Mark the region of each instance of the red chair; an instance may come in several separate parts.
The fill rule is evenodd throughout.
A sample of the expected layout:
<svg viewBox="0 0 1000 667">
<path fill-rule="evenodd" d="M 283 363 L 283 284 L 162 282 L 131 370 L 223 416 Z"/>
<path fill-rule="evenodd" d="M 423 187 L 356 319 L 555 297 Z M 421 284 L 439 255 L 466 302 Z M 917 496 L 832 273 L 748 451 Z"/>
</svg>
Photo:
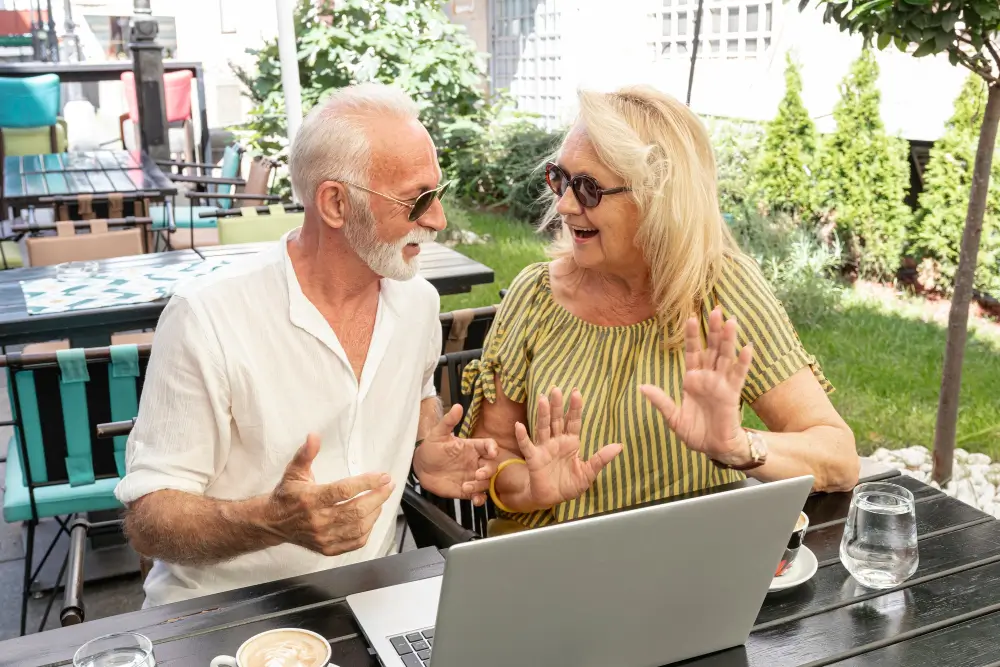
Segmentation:
<svg viewBox="0 0 1000 667">
<path fill-rule="evenodd" d="M 167 120 L 168 125 L 184 127 L 185 133 L 184 155 L 187 162 L 196 162 L 193 121 L 192 116 L 191 85 L 193 76 L 190 71 L 166 72 L 163 77 Z M 133 71 L 122 72 L 121 79 L 125 92 L 128 112 L 120 116 L 120 136 L 124 148 L 125 145 L 125 120 L 131 120 L 135 139 L 135 146 L 139 146 L 138 131 L 138 120 L 139 116 L 136 89 Z"/>
</svg>

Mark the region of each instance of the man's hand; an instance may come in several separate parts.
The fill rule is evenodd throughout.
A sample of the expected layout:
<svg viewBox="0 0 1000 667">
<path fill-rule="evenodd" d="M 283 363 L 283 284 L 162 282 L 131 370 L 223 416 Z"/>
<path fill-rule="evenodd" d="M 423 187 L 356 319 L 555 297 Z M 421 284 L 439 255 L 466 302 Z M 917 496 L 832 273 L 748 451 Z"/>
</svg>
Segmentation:
<svg viewBox="0 0 1000 667">
<path fill-rule="evenodd" d="M 386 501 L 396 487 L 388 474 L 369 473 L 322 485 L 317 484 L 310 468 L 319 451 L 320 441 L 317 435 L 311 433 L 288 465 L 281 480 L 272 493 L 265 512 L 267 528 L 283 540 L 332 557 L 364 547 Z"/>
<path fill-rule="evenodd" d="M 485 504 L 491 477 L 496 473 L 498 449 L 494 439 L 469 439 L 459 438 L 454 435 L 454 428 L 461 422 L 463 411 L 461 405 L 455 404 L 442 418 L 417 448 L 414 457 L 414 469 L 422 487 L 440 497 L 449 498 L 471 499 L 474 505 L 479 506 Z"/>
</svg>

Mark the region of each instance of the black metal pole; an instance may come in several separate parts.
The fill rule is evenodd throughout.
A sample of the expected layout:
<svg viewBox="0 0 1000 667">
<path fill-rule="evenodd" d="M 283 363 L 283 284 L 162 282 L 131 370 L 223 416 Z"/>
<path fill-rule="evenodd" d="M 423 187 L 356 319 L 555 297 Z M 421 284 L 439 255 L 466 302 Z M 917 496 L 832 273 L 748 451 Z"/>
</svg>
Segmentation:
<svg viewBox="0 0 1000 667">
<path fill-rule="evenodd" d="M 47 0 L 47 16 L 48 20 L 47 27 L 47 39 L 48 53 L 50 62 L 59 62 L 59 48 L 52 8 L 52 4 L 51 0 Z"/>
<path fill-rule="evenodd" d="M 170 157 L 163 77 L 163 49 L 156 41 L 158 30 L 157 22 L 152 18 L 149 0 L 135 0 L 134 6 L 135 12 L 131 27 L 129 48 L 132 52 L 134 76 L 138 106 L 141 149 L 155 160 L 166 160 Z"/>
<path fill-rule="evenodd" d="M 695 18 L 694 31 L 694 37 L 686 99 L 686 104 L 690 107 L 697 54 L 699 49 L 701 23 L 703 12 L 703 8 L 704 0 L 698 0 L 698 4 Z"/>
</svg>

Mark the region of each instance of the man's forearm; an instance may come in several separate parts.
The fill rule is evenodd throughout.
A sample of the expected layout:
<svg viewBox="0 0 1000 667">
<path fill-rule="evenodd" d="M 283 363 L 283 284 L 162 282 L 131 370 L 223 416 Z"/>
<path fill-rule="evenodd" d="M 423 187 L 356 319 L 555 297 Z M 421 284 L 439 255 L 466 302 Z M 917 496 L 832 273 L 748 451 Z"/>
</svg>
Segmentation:
<svg viewBox="0 0 1000 667">
<path fill-rule="evenodd" d="M 144 556 L 182 565 L 207 565 L 230 560 L 244 554 L 281 544 L 284 540 L 268 528 L 266 508 L 271 499 L 266 495 L 238 501 L 219 500 L 175 490 L 161 490 L 150 494 L 129 505 L 125 520 L 125 531 L 134 549 Z"/>
</svg>

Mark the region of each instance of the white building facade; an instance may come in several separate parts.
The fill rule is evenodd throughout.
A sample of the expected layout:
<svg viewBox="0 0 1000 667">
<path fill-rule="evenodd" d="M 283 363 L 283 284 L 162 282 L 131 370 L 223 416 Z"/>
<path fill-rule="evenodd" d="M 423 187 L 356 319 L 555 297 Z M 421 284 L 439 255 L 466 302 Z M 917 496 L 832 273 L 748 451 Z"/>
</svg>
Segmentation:
<svg viewBox="0 0 1000 667">
<path fill-rule="evenodd" d="M 576 91 L 581 87 L 609 90 L 631 83 L 649 83 L 683 100 L 687 94 L 698 0 L 453 0 L 447 5 L 454 21 L 466 24 L 481 50 L 490 52 L 490 85 L 493 90 L 508 88 L 523 110 L 537 113 L 552 127 L 567 123 L 574 115 Z M 833 130 L 832 110 L 838 98 L 838 85 L 861 50 L 862 39 L 841 33 L 836 25 L 822 23 L 822 10 L 811 8 L 798 13 L 797 3 L 778 0 L 705 0 L 690 106 L 701 114 L 757 120 L 770 120 L 784 91 L 785 54 L 790 51 L 802 67 L 804 103 L 821 131 Z M 876 56 L 881 69 L 882 115 L 889 132 L 912 140 L 932 141 L 940 136 L 967 71 L 950 65 L 944 56 L 915 59 L 891 46 Z"/>
</svg>

